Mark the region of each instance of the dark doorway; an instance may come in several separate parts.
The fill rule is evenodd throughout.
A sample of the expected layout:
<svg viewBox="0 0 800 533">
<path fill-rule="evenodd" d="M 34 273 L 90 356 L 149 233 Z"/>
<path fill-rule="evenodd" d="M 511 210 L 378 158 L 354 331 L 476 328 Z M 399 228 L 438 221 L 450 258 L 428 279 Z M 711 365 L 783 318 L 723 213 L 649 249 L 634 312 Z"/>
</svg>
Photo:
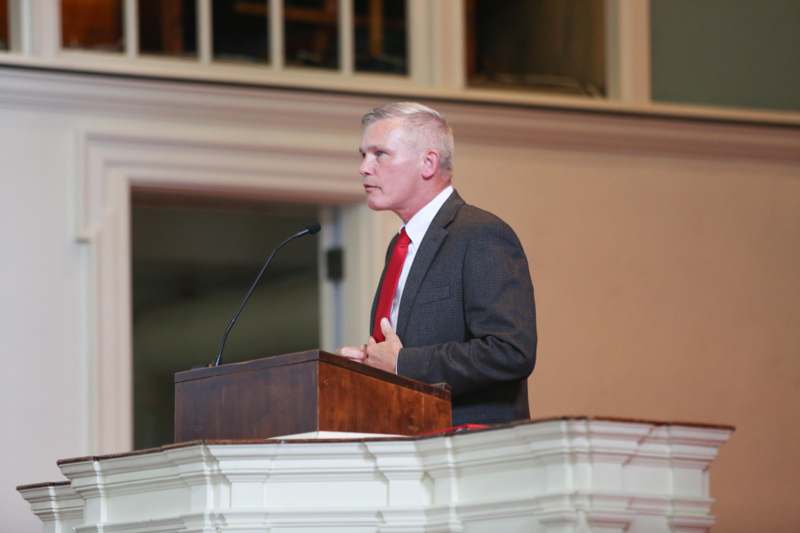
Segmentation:
<svg viewBox="0 0 800 533">
<path fill-rule="evenodd" d="M 318 206 L 224 200 L 149 192 L 133 191 L 131 212 L 133 300 L 134 441 L 136 449 L 161 445 L 173 441 L 173 377 L 175 372 L 206 364 L 213 359 L 222 333 L 269 252 L 286 237 L 320 218 Z M 230 336 L 225 351 L 225 362 L 232 362 L 319 347 L 319 321 L 318 241 L 312 237 L 293 241 L 277 255 Z"/>
</svg>

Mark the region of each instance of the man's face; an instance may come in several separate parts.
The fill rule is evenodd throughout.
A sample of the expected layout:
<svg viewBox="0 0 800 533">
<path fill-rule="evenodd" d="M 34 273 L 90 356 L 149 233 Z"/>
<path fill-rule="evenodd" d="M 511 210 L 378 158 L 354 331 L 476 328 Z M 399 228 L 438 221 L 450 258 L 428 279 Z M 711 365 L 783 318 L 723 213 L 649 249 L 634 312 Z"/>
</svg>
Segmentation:
<svg viewBox="0 0 800 533">
<path fill-rule="evenodd" d="M 422 188 L 423 180 L 421 174 L 422 157 L 409 135 L 403 127 L 403 120 L 399 118 L 391 118 L 374 122 L 365 128 L 359 150 L 362 156 L 360 168 L 369 207 L 374 210 L 392 210 L 406 221 L 419 209 L 419 199 L 423 193 Z"/>
</svg>

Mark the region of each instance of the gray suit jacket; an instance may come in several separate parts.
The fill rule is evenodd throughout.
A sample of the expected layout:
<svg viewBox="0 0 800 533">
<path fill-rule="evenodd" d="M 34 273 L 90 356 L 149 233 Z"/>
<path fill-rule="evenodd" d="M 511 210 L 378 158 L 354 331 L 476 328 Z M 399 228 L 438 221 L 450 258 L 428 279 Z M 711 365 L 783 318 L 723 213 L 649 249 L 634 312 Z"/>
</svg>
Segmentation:
<svg viewBox="0 0 800 533">
<path fill-rule="evenodd" d="M 417 252 L 404 289 L 398 315 L 397 333 L 403 343 L 398 360 L 398 374 L 429 383 L 445 382 L 451 386 L 453 397 L 453 423 L 497 423 L 529 418 L 526 377 L 533 371 L 537 343 L 533 289 L 527 260 L 521 245 L 513 230 L 495 215 L 466 204 L 455 190 L 436 215 Z M 380 283 L 373 304 L 370 324 L 373 324 Z M 390 243 L 387 260 L 394 244 Z"/>
</svg>

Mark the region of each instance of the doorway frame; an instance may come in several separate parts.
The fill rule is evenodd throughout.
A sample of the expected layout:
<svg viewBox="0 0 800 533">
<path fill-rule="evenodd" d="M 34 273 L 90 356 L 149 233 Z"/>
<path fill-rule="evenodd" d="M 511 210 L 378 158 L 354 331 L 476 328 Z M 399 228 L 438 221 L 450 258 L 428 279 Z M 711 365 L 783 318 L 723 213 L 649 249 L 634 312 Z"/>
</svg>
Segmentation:
<svg viewBox="0 0 800 533">
<path fill-rule="evenodd" d="M 88 417 L 88 443 L 92 453 L 109 453 L 133 449 L 132 284 L 130 230 L 131 193 L 133 189 L 213 195 L 219 197 L 301 202 L 340 207 L 342 244 L 347 248 L 345 267 L 347 275 L 340 285 L 340 297 L 333 299 L 331 283 L 321 283 L 320 339 L 327 350 L 334 338 L 356 343 L 367 336 L 367 320 L 354 319 L 368 316 L 373 288 L 379 274 L 386 241 L 383 215 L 376 214 L 364 206 L 362 186 L 356 176 L 352 142 L 334 134 L 319 133 L 310 143 L 308 136 L 285 131 L 263 132 L 255 139 L 245 131 L 232 130 L 221 136 L 218 128 L 143 127 L 95 122 L 89 127 L 76 130 L 76 196 L 75 223 L 77 240 L 84 245 L 82 291 L 86 298 L 82 308 L 84 339 L 82 344 L 83 374 L 86 378 L 84 403 Z M 349 318 L 338 332 L 331 328 L 333 314 L 343 310 Z"/>
</svg>

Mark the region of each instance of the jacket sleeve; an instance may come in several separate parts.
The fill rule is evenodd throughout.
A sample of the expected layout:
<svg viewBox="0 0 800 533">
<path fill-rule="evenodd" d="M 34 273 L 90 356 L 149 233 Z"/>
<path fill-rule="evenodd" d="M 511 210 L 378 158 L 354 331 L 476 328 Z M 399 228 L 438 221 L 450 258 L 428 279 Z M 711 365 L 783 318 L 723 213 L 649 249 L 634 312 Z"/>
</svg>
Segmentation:
<svg viewBox="0 0 800 533">
<path fill-rule="evenodd" d="M 455 396 L 501 382 L 525 379 L 533 371 L 537 343 L 533 289 L 527 260 L 518 239 L 511 228 L 499 220 L 496 224 L 478 226 L 470 237 L 464 257 L 462 283 L 466 338 L 463 342 L 447 342 L 439 344 L 401 349 L 398 360 L 398 374 L 429 383 L 445 382 L 450 385 Z"/>
</svg>

